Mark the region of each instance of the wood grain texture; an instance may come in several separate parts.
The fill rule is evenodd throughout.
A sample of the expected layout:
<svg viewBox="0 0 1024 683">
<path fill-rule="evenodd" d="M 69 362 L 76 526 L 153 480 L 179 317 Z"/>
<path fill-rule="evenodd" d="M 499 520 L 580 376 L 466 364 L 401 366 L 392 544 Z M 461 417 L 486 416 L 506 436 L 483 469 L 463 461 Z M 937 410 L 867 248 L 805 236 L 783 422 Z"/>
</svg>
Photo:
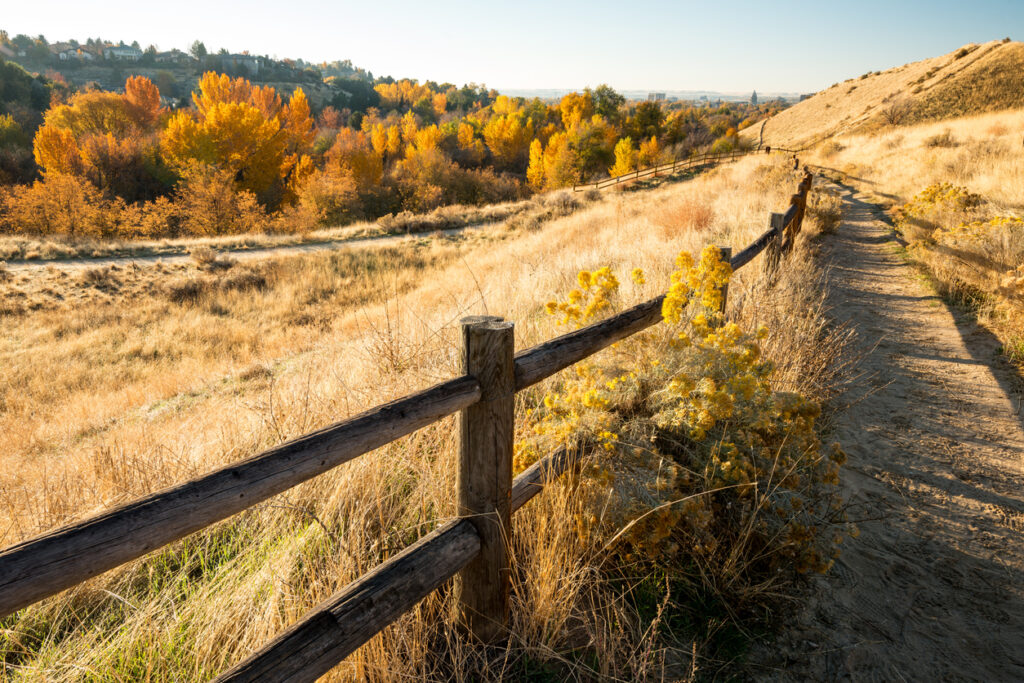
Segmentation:
<svg viewBox="0 0 1024 683">
<path fill-rule="evenodd" d="M 478 401 L 482 392 L 476 379 L 465 375 L 374 409 L 271 449 L 243 461 L 11 547 L 0 553 L 0 617 L 143 555 L 230 516 L 354 458 L 393 441 Z"/>
<path fill-rule="evenodd" d="M 464 518 L 447 523 L 333 595 L 255 654 L 216 679 L 222 682 L 263 682 L 267 681 L 295 683 L 314 680 L 325 673 L 445 582 L 479 553 L 481 542 L 472 523 Z"/>
<path fill-rule="evenodd" d="M 774 232 L 770 229 L 761 235 L 753 242 L 734 256 L 730 257 L 730 264 L 734 272 L 746 265 L 767 248 L 775 237 Z"/>
<path fill-rule="evenodd" d="M 770 226 L 769 230 L 766 234 L 772 236 L 767 247 L 767 251 L 764 268 L 764 274 L 772 282 L 776 276 L 782 251 L 783 234 L 785 223 L 785 215 L 780 213 L 772 213 L 769 220 Z"/>
<path fill-rule="evenodd" d="M 460 621 L 474 638 L 485 643 L 496 641 L 504 633 L 508 619 L 511 575 L 509 545 L 511 534 L 511 512 L 510 501 L 514 431 L 514 324 L 487 315 L 462 319 L 463 351 L 463 372 L 476 378 L 481 387 L 481 400 L 461 411 L 459 418 L 460 439 L 457 484 L 459 515 L 470 520 L 481 540 L 481 551 L 458 575 L 455 586 Z"/>
</svg>

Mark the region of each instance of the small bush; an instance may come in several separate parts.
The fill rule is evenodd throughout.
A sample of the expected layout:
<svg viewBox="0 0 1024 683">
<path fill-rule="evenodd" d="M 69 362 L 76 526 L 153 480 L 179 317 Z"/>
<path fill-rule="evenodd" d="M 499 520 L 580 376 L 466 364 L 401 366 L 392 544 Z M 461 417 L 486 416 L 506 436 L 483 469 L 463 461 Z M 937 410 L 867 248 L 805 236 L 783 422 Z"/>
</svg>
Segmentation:
<svg viewBox="0 0 1024 683">
<path fill-rule="evenodd" d="M 190 256 L 193 262 L 199 270 L 215 271 L 229 269 L 235 264 L 235 260 L 225 255 L 220 254 L 209 246 L 197 246 L 190 251 Z"/>
<path fill-rule="evenodd" d="M 949 148 L 956 147 L 958 143 L 952 134 L 950 130 L 947 129 L 941 133 L 931 136 L 925 140 L 925 146 L 935 148 Z"/>
<path fill-rule="evenodd" d="M 115 288 L 121 283 L 110 265 L 105 267 L 93 267 L 87 268 L 80 273 L 79 278 L 79 282 L 86 286 L 91 286 L 100 289 L 106 289 Z"/>
</svg>

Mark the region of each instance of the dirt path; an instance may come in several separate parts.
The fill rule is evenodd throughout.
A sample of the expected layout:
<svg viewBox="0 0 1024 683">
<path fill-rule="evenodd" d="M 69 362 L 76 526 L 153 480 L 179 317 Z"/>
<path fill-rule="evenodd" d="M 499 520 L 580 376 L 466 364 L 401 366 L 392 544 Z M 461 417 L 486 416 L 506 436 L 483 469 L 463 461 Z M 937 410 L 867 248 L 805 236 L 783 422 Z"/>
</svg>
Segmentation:
<svg viewBox="0 0 1024 683">
<path fill-rule="evenodd" d="M 832 574 L 814 580 L 813 597 L 774 649 L 769 668 L 761 670 L 765 679 L 832 681 L 1024 681 L 1024 416 L 1012 369 L 998 361 L 996 339 L 974 324 L 968 314 L 950 310 L 903 259 L 892 232 L 878 219 L 875 207 L 860 200 L 850 188 L 843 188 L 846 216 L 839 232 L 825 240 L 822 257 L 830 267 L 830 304 L 834 318 L 856 327 L 862 372 L 845 398 L 851 405 L 838 422 L 836 436 L 850 456 L 846 485 L 851 517 L 861 519 L 859 538 L 848 540 Z"/>
<path fill-rule="evenodd" d="M 233 250 L 229 249 L 219 250 L 218 254 L 238 261 L 242 261 L 297 254 L 376 246 L 385 246 L 412 240 L 427 239 L 436 236 L 449 236 L 457 234 L 471 227 L 477 229 L 487 229 L 491 224 L 477 225 L 426 232 L 343 240 L 305 244 L 250 248 Z M 52 260 L 12 261 L 7 263 L 6 270 L 14 272 L 20 272 L 49 267 L 53 267 L 65 270 L 77 270 L 88 268 L 106 267 L 111 265 L 126 266 L 130 264 L 151 265 L 160 262 L 166 264 L 187 263 L 192 261 L 191 255 L 187 254 L 122 256 Z"/>
</svg>

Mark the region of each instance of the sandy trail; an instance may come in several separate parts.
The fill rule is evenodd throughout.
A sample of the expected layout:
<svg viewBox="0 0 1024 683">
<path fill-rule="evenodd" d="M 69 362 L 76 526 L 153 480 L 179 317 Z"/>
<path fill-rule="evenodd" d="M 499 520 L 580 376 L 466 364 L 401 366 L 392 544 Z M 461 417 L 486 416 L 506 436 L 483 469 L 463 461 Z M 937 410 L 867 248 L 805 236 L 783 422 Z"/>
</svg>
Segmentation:
<svg viewBox="0 0 1024 683">
<path fill-rule="evenodd" d="M 838 421 L 835 435 L 850 456 L 845 483 L 851 518 L 860 519 L 860 537 L 845 541 L 843 553 L 830 575 L 814 579 L 811 600 L 792 621 L 757 676 L 775 680 L 858 681 L 1024 681 L 1024 418 L 1014 370 L 997 357 L 998 342 L 964 313 L 953 311 L 918 278 L 916 270 L 903 260 L 891 230 L 877 218 L 876 207 L 861 200 L 851 188 L 842 188 L 846 212 L 843 226 L 823 242 L 822 255 L 829 270 L 831 315 L 856 328 L 861 373 L 844 399 L 851 404 Z"/>
</svg>

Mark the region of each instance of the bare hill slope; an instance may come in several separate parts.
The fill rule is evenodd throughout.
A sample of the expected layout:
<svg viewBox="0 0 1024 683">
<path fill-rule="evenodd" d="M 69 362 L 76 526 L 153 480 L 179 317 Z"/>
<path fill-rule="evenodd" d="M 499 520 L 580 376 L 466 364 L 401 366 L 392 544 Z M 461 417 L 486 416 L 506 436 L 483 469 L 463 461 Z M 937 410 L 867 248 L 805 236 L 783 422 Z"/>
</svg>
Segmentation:
<svg viewBox="0 0 1024 683">
<path fill-rule="evenodd" d="M 879 72 L 870 73 L 835 84 L 769 119 L 764 128 L 764 144 L 795 146 L 807 144 L 838 133 L 861 132 L 886 125 L 951 118 L 997 110 L 1024 107 L 1024 43 L 994 41 L 967 45 L 951 53 Z M 747 137 L 756 141 L 761 126 L 755 125 L 744 131 Z"/>
</svg>

